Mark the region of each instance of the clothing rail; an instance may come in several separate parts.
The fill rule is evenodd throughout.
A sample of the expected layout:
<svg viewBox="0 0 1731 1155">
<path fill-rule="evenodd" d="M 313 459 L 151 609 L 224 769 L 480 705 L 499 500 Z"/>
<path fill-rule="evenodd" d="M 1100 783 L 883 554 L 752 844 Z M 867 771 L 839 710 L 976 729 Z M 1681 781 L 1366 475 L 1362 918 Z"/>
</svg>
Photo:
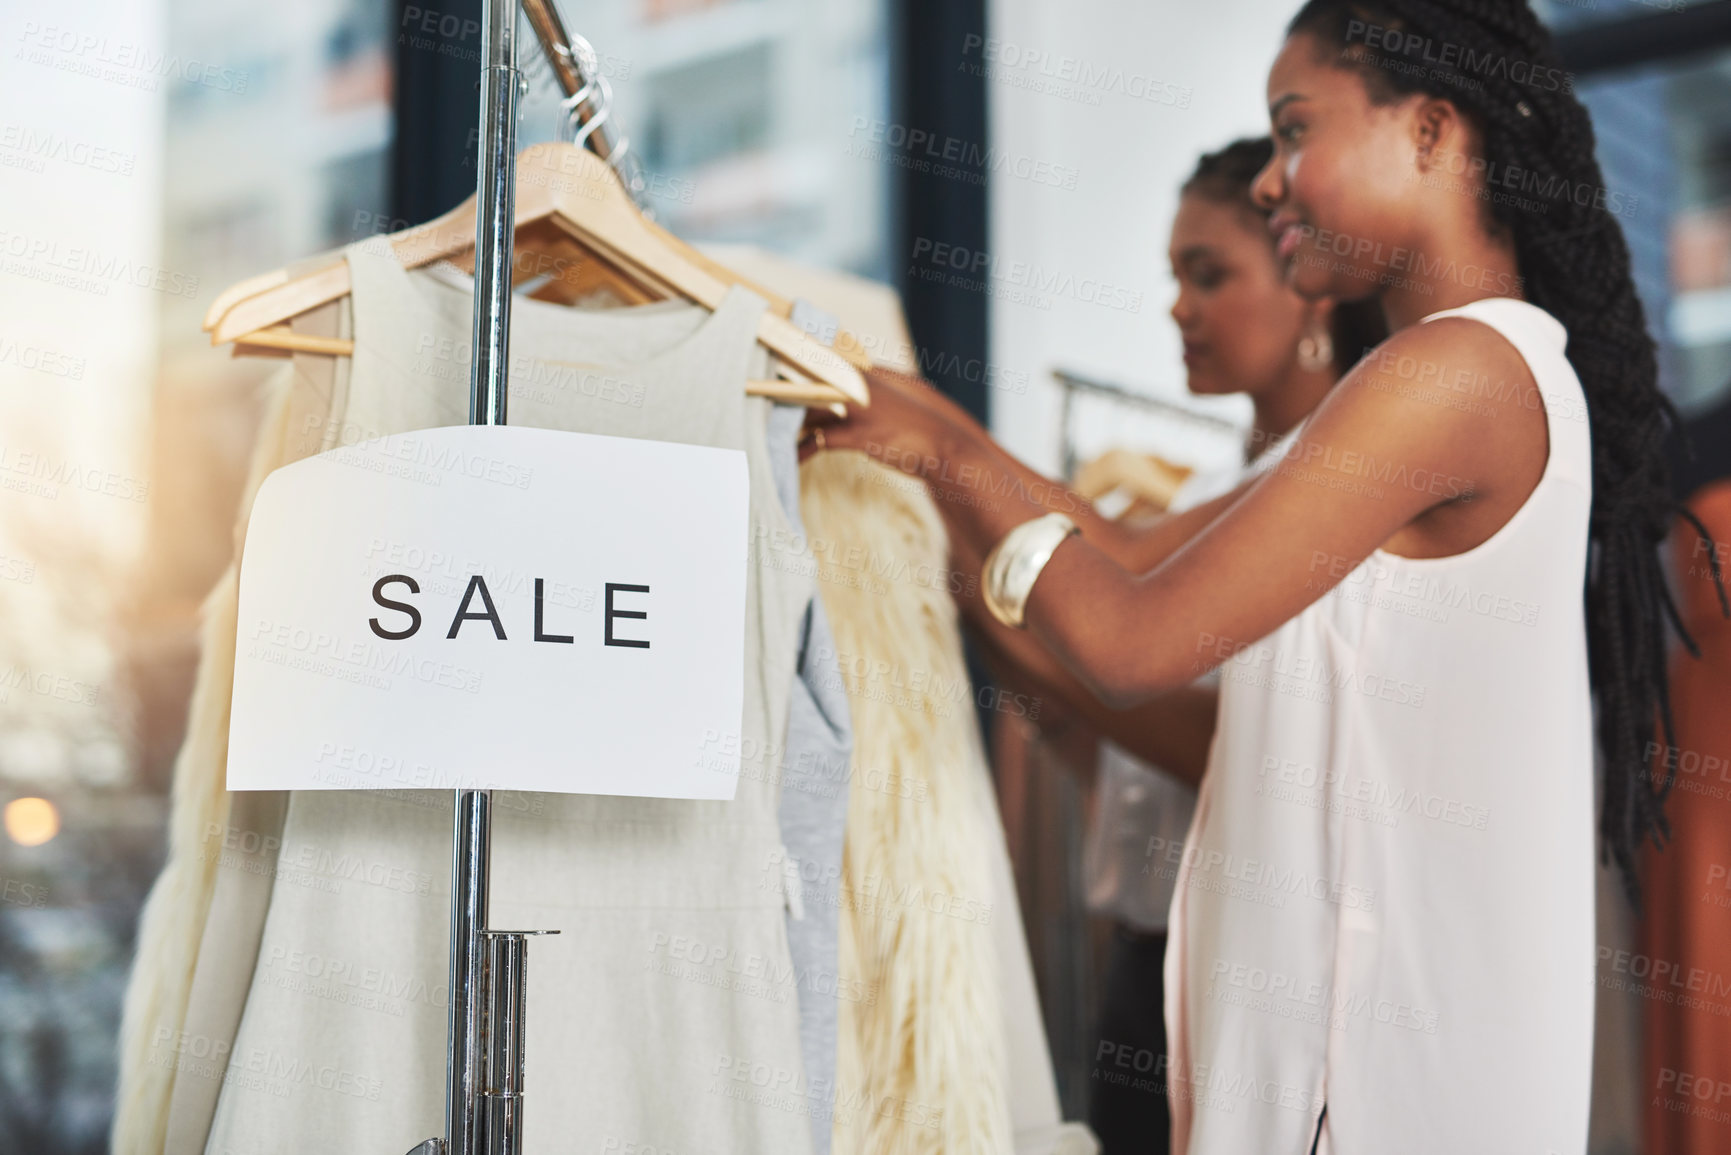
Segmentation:
<svg viewBox="0 0 1731 1155">
<path fill-rule="evenodd" d="M 1052 375 L 1067 394 L 1079 393 L 1108 398 L 1122 404 L 1172 415 L 1221 432 L 1236 432 L 1241 428 L 1238 423 L 1188 406 L 1181 403 L 1144 394 L 1120 385 L 1106 382 L 1064 369 L 1053 369 Z"/>
<path fill-rule="evenodd" d="M 1052 375 L 1062 390 L 1061 410 L 1059 428 L 1063 471 L 1066 478 L 1074 477 L 1078 464 L 1073 435 L 1074 401 L 1078 394 L 1103 398 L 1125 406 L 1176 417 L 1215 432 L 1237 434 L 1244 432 L 1240 424 L 1177 402 L 1147 395 L 1116 384 L 1106 382 L 1064 369 L 1053 368 Z"/>
</svg>

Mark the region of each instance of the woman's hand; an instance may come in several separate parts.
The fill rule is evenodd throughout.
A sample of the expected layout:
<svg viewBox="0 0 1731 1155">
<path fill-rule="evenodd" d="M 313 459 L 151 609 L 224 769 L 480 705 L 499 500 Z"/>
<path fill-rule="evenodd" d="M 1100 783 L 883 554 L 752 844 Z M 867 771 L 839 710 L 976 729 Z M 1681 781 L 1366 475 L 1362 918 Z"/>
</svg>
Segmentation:
<svg viewBox="0 0 1731 1155">
<path fill-rule="evenodd" d="M 850 406 L 847 418 L 838 418 L 826 409 L 810 409 L 799 448 L 801 460 L 821 450 L 849 449 L 862 451 L 880 462 L 914 475 L 922 472 L 922 463 L 936 456 L 937 446 L 960 427 L 974 425 L 965 411 L 922 379 L 875 365 L 864 373 L 872 399 L 869 407 Z"/>
</svg>

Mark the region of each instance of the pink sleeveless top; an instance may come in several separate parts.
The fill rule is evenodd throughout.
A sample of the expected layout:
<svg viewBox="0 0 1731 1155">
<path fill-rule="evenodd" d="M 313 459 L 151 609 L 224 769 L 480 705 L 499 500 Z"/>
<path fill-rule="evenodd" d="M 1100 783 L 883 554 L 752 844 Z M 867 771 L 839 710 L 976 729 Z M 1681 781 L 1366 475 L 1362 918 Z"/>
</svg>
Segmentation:
<svg viewBox="0 0 1731 1155">
<path fill-rule="evenodd" d="M 1522 354 L 1542 394 L 1550 440 L 1543 477 L 1520 509 L 1485 543 L 1449 558 L 1409 559 L 1377 550 L 1318 601 L 1223 665 L 1219 722 L 1170 913 L 1166 1000 L 1175 1155 L 1307 1155 L 1313 1146 L 1342 1155 L 1584 1152 L 1587 1134 L 1593 1025 L 1594 905 L 1594 745 L 1583 604 L 1592 473 L 1586 406 L 1559 321 L 1530 303 L 1494 297 L 1426 317 L 1461 316 L 1492 326 Z M 1461 403 L 1513 406 L 1518 397 L 1468 388 Z"/>
</svg>

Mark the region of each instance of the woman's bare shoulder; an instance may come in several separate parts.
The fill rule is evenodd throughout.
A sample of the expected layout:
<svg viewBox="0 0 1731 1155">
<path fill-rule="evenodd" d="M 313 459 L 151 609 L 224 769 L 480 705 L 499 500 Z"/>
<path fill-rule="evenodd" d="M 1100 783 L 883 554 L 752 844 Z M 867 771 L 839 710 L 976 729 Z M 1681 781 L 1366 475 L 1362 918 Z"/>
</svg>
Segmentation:
<svg viewBox="0 0 1731 1155">
<path fill-rule="evenodd" d="M 1520 353 L 1498 330 L 1468 317 L 1446 317 L 1401 329 L 1365 356 L 1332 392 L 1328 401 L 1353 412 L 1348 423 L 1395 452 L 1406 452 L 1434 467 L 1447 463 L 1462 474 L 1479 475 L 1488 483 L 1513 459 L 1535 457 L 1541 464 L 1548 444 L 1543 406 L 1533 374 Z"/>
</svg>

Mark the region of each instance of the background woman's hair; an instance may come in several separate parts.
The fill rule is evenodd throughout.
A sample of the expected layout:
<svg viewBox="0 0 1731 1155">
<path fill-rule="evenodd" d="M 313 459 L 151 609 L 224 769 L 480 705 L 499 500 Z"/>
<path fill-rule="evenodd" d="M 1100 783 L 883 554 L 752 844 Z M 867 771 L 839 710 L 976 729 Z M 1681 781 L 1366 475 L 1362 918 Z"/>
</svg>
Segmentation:
<svg viewBox="0 0 1731 1155">
<path fill-rule="evenodd" d="M 1217 151 L 1204 154 L 1181 188 L 1181 194 L 1197 195 L 1211 202 L 1241 208 L 1263 230 L 1272 254 L 1274 240 L 1263 227 L 1271 214 L 1256 204 L 1251 193 L 1252 182 L 1273 156 L 1273 143 L 1268 136 L 1238 139 Z M 1330 334 L 1337 372 L 1343 376 L 1370 350 L 1387 338 L 1388 331 L 1379 300 L 1370 299 L 1336 303 L 1330 318 Z"/>
<path fill-rule="evenodd" d="M 1593 479 L 1586 603 L 1590 674 L 1597 701 L 1597 730 L 1604 766 L 1601 857 L 1616 860 L 1631 900 L 1639 905 L 1636 854 L 1648 836 L 1661 846 L 1669 832 L 1663 808 L 1674 777 L 1672 758 L 1657 781 L 1652 771 L 1656 722 L 1669 748 L 1673 733 L 1666 679 L 1665 620 L 1669 620 L 1693 654 L 1697 647 L 1683 628 L 1665 582 L 1658 548 L 1679 508 L 1669 489 L 1663 442 L 1676 412 L 1658 388 L 1655 352 L 1632 278 L 1625 238 L 1606 205 L 1590 120 L 1544 29 L 1523 0 L 1309 0 L 1287 30 L 1313 36 L 1323 57 L 1362 76 L 1371 102 L 1384 106 L 1417 93 L 1449 100 L 1475 127 L 1483 155 L 1474 164 L 1498 172 L 1523 171 L 1522 195 L 1493 197 L 1484 204 L 1489 227 L 1512 238 L 1527 297 L 1565 324 L 1568 356 L 1583 386 L 1592 431 Z"/>
</svg>

